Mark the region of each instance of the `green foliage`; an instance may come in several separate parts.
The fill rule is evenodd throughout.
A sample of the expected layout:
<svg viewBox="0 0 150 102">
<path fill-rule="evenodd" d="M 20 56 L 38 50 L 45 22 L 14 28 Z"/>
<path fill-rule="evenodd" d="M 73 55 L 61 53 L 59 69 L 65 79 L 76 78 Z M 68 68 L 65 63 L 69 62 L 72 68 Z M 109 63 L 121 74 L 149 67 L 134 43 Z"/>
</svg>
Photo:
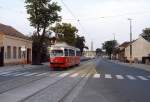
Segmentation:
<svg viewBox="0 0 150 102">
<path fill-rule="evenodd" d="M 55 27 L 51 27 L 51 30 L 55 32 L 56 33 L 56 37 L 59 38 L 56 40 L 60 41 L 65 42 L 70 45 L 73 46 L 75 46 L 77 31 L 78 33 L 78 29 L 70 24 L 71 23 L 63 23 L 61 24 L 57 23 Z"/>
<path fill-rule="evenodd" d="M 143 37 L 147 40 L 150 41 L 150 28 L 146 28 L 143 30 L 142 37 Z"/>
<path fill-rule="evenodd" d="M 48 32 L 46 31 L 49 26 L 57 21 L 60 21 L 61 19 L 62 18 L 58 15 L 58 11 L 59 12 L 61 11 L 61 7 L 56 4 L 58 3 L 54 2 L 50 1 L 52 0 L 27 0 L 25 1 L 26 5 L 27 13 L 29 14 L 29 18 L 28 18 L 30 22 L 30 25 L 34 27 L 36 30 L 36 31 L 32 37 L 33 41 L 33 64 L 40 64 L 41 62 L 41 58 L 43 54 L 43 50 L 45 53 L 46 51 L 42 49 L 46 49 L 46 48 L 47 47 L 42 44 L 45 44 L 46 41 L 45 41 L 47 37 L 46 33 Z M 46 47 L 44 48 L 42 47 Z"/>
<path fill-rule="evenodd" d="M 103 43 L 102 47 L 105 51 L 107 55 L 108 54 L 110 57 L 113 51 L 117 45 L 118 44 L 116 40 L 109 40 L 111 41 L 107 41 Z"/>
<path fill-rule="evenodd" d="M 96 55 L 100 56 L 98 55 L 102 54 L 102 49 L 98 48 L 96 50 Z"/>
<path fill-rule="evenodd" d="M 85 49 L 85 40 L 84 36 L 81 36 L 81 38 L 78 34 L 77 36 L 78 29 L 70 24 L 71 23 L 61 23 L 63 24 L 57 23 L 55 27 L 51 27 L 51 30 L 55 32 L 57 39 L 59 42 L 65 42 L 70 45 L 73 46 L 74 46 L 80 49 L 81 51 L 82 54 L 84 47 Z"/>
<path fill-rule="evenodd" d="M 52 2 L 51 4 L 51 0 L 27 0 L 25 1 L 26 5 L 27 13 L 31 16 L 27 19 L 29 19 L 31 26 L 35 27 L 36 29 L 37 27 L 37 32 L 38 32 L 42 29 L 47 27 L 51 24 L 52 24 L 57 21 L 60 21 L 61 17 L 59 15 L 58 17 L 58 12 L 61 11 L 60 5 L 59 7 L 56 2 Z"/>
<path fill-rule="evenodd" d="M 76 40 L 75 47 L 79 48 L 82 54 L 84 47 L 85 49 L 85 40 L 84 36 L 79 37 L 81 36 L 77 36 Z"/>
<path fill-rule="evenodd" d="M 142 31 L 144 32 L 141 34 L 142 37 L 149 41 L 150 41 L 150 28 L 146 28 Z"/>
<path fill-rule="evenodd" d="M 143 36 L 150 36 L 150 28 L 145 28 L 143 31 Z"/>
</svg>

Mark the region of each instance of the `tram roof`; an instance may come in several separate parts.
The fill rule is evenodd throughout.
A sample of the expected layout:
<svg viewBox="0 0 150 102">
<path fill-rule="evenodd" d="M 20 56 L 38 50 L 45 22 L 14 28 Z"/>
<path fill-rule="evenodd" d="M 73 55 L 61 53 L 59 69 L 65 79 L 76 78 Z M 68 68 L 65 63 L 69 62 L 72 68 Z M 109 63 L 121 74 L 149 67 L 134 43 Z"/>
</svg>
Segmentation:
<svg viewBox="0 0 150 102">
<path fill-rule="evenodd" d="M 56 44 L 51 46 L 51 47 L 55 47 L 58 48 L 56 47 L 68 48 L 77 50 L 81 50 L 75 47 L 71 46 L 70 46 L 64 42 L 62 43 L 56 43 Z"/>
</svg>

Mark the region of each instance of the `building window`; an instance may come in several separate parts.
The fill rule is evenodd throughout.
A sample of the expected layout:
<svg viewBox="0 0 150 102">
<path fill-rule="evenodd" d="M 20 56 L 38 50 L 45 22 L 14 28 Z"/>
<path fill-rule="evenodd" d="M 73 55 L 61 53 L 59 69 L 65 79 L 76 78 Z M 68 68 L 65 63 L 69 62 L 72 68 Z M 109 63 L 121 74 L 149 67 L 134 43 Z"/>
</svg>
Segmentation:
<svg viewBox="0 0 150 102">
<path fill-rule="evenodd" d="M 7 59 L 11 59 L 11 46 L 7 46 Z"/>
<path fill-rule="evenodd" d="M 18 50 L 18 57 L 20 60 L 21 56 L 21 47 L 19 47 Z"/>
<path fill-rule="evenodd" d="M 16 47 L 13 47 L 13 58 L 16 59 L 16 55 L 17 51 L 16 52 Z"/>
</svg>

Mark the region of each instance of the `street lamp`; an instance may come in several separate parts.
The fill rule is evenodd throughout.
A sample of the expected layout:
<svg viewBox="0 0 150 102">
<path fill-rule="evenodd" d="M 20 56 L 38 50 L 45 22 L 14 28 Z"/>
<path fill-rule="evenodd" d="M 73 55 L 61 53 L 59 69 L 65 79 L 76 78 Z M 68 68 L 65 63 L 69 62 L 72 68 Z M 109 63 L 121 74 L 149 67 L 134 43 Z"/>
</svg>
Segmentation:
<svg viewBox="0 0 150 102">
<path fill-rule="evenodd" d="M 128 19 L 130 23 L 130 64 L 132 64 L 132 20 L 133 19 L 129 18 Z"/>
</svg>

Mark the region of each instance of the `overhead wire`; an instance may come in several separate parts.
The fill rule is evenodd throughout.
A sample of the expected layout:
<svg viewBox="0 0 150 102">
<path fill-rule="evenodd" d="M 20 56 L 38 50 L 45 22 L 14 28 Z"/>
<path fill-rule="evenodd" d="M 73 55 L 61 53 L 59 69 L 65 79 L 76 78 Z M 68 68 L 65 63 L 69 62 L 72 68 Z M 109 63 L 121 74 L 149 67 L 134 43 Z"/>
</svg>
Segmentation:
<svg viewBox="0 0 150 102">
<path fill-rule="evenodd" d="M 135 15 L 139 15 L 147 13 L 149 13 L 150 11 L 146 11 L 148 12 L 136 12 L 130 13 L 120 14 L 109 16 L 102 16 L 98 17 L 84 18 L 80 18 L 80 20 L 97 20 L 107 18 L 119 17 L 124 16 Z M 75 19 L 64 19 L 67 20 L 77 20 Z"/>
<path fill-rule="evenodd" d="M 79 18 L 77 18 L 70 8 L 69 8 L 63 0 L 61 0 L 61 1 L 64 6 L 73 17 L 75 21 L 76 20 L 83 32 L 87 34 L 86 30 L 85 29 L 81 23 Z"/>
</svg>

